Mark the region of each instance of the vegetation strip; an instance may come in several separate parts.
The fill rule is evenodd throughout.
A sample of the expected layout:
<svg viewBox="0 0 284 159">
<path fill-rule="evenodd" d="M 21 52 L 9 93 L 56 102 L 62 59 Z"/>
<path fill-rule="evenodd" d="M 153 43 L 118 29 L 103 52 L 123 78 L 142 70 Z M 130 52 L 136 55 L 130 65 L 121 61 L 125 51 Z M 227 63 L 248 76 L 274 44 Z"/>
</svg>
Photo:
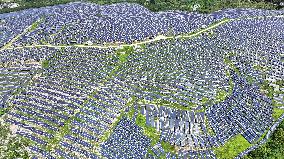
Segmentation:
<svg viewBox="0 0 284 159">
<path fill-rule="evenodd" d="M 105 1 L 101 0 L 85 0 L 88 2 L 95 3 L 101 5 L 113 4 L 118 3 L 124 2 L 133 3 L 137 3 L 141 5 L 154 12 L 170 10 L 195 11 L 202 13 L 210 13 L 221 9 L 228 8 L 247 8 L 270 9 L 279 9 L 284 8 L 280 4 L 280 0 L 266 0 L 262 1 L 258 0 L 240 0 L 236 1 L 228 0 L 183 0 L 179 1 L 173 0 L 146 0 L 148 1 L 142 0 L 109 0 Z M 33 0 L 14 0 L 11 2 L 16 2 L 20 6 L 13 8 L 1 8 L 0 13 L 4 13 L 17 11 L 26 9 L 31 8 L 36 8 L 56 5 L 69 3 L 77 0 L 43 0 L 39 1 Z M 3 0 L 0 2 L 5 3 L 5 0 Z M 99 12 L 98 16 L 102 16 Z"/>
</svg>

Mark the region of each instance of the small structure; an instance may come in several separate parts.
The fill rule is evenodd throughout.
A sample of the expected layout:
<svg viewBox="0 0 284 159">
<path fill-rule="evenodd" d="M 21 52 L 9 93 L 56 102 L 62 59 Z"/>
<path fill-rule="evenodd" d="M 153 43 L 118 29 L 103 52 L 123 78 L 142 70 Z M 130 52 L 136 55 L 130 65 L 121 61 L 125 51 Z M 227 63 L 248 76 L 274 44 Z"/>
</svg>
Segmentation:
<svg viewBox="0 0 284 159">
<path fill-rule="evenodd" d="M 86 42 L 86 45 L 90 45 L 88 46 L 93 45 L 93 42 L 89 40 Z"/>
</svg>

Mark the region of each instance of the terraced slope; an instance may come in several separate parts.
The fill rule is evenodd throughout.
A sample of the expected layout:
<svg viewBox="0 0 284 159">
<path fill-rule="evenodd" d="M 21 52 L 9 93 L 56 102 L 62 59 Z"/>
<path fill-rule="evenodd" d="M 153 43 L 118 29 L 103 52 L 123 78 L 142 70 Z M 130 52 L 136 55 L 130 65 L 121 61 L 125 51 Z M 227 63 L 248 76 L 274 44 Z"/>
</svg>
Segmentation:
<svg viewBox="0 0 284 159">
<path fill-rule="evenodd" d="M 281 58 L 283 50 L 283 11 L 275 11 L 259 12 L 259 10 L 245 10 L 234 15 L 228 10 L 208 15 L 182 12 L 163 12 L 155 14 L 138 5 L 124 3 L 115 5 L 103 6 L 85 3 L 70 3 L 70 4 L 24 11 L 35 19 L 31 26 L 29 20 L 23 27 L 28 26 L 28 30 L 19 28 L 23 32 L 9 38 L 10 40 L 2 45 L 0 53 L 1 69 L 0 93 L 2 108 L 1 123 L 9 125 L 12 135 L 20 136 L 28 141 L 24 149 L 32 158 L 217 158 L 222 158 L 229 144 L 244 143 L 235 147 L 229 158 L 235 157 L 249 147 L 258 143 L 282 112 L 281 101 L 275 104 L 275 100 L 283 95 L 283 85 L 279 85 L 283 79 L 283 62 Z M 9 158 L 10 152 L 0 148 L 3 158 Z M 9 21 L 14 15 L 0 15 Z M 9 143 L 3 142 L 1 148 Z"/>
</svg>

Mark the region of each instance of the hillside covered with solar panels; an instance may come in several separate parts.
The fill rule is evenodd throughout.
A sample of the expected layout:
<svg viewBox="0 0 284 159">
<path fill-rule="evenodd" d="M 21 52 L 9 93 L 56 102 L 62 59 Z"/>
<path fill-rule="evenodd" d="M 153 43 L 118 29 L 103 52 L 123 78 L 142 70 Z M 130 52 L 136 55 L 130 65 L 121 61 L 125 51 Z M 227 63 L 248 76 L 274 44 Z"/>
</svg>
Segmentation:
<svg viewBox="0 0 284 159">
<path fill-rule="evenodd" d="M 180 11 L 152 12 L 140 5 L 132 3 L 121 3 L 109 5 L 76 2 L 67 4 L 0 14 L 0 154 L 0 158 L 71 159 L 188 159 L 243 158 L 250 152 L 266 142 L 280 122 L 284 119 L 284 10 L 238 9 L 225 9 L 208 14 Z"/>
</svg>

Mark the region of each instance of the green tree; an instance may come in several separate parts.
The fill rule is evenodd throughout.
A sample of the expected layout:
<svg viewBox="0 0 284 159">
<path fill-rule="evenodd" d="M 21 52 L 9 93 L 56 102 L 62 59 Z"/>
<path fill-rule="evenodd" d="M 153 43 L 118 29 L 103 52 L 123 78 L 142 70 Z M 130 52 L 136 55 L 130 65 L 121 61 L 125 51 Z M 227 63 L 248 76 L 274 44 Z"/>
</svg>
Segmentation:
<svg viewBox="0 0 284 159">
<path fill-rule="evenodd" d="M 284 154 L 284 121 L 281 122 L 281 123 L 276 129 L 271 136 L 267 143 L 261 146 L 255 150 L 250 152 L 245 158 L 252 159 L 260 159 L 264 158 L 273 159 L 283 158 Z"/>
<path fill-rule="evenodd" d="M 156 4 L 155 0 L 150 0 L 150 4 Z"/>
</svg>

